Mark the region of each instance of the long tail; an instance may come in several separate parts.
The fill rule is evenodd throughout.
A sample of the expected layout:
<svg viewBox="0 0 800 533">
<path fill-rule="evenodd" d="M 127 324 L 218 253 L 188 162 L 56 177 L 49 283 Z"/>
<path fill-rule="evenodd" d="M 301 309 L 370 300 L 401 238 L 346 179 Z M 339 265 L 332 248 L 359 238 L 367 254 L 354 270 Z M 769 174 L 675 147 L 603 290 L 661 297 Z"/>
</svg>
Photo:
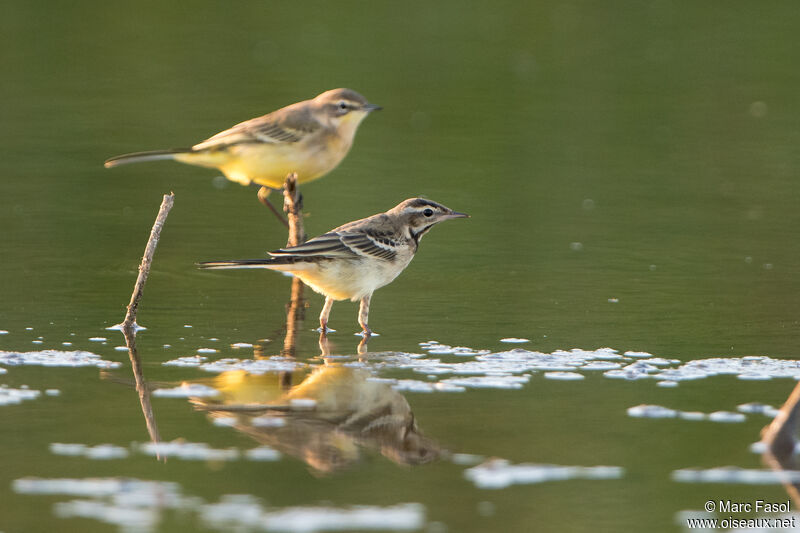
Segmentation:
<svg viewBox="0 0 800 533">
<path fill-rule="evenodd" d="M 178 149 L 160 150 L 140 152 L 125 154 L 113 157 L 105 161 L 104 166 L 109 168 L 130 163 L 160 160 L 174 159 L 176 154 L 187 153 L 193 151 L 189 148 L 180 148 Z"/>
<path fill-rule="evenodd" d="M 285 261 L 277 260 L 273 258 L 265 258 L 261 259 L 239 260 L 203 262 L 197 264 L 200 269 L 237 269 L 260 268 L 268 268 L 275 265 L 285 263 Z"/>
</svg>

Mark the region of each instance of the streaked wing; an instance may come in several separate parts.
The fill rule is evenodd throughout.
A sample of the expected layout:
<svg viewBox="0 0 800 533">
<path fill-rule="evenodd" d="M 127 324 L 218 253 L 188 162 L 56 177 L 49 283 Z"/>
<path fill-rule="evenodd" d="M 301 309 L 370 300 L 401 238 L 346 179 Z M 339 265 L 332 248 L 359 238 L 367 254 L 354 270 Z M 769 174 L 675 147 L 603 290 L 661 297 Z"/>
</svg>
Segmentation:
<svg viewBox="0 0 800 533">
<path fill-rule="evenodd" d="M 361 255 L 370 256 L 383 259 L 392 260 L 396 257 L 397 253 L 394 246 L 387 240 L 377 238 L 367 233 L 362 233 L 347 233 L 342 235 L 341 239 L 344 244 Z"/>
<path fill-rule="evenodd" d="M 310 257 L 354 257 L 358 254 L 343 242 L 340 234 L 336 232 L 330 232 L 310 240 L 300 245 L 277 250 L 268 253 L 273 256 L 284 256 L 288 255 Z"/>
<path fill-rule="evenodd" d="M 264 143 L 273 144 L 294 143 L 313 133 L 322 127 L 310 114 L 301 112 L 293 114 L 277 112 L 240 123 L 221 132 L 194 146 L 193 150 L 199 150 L 219 148 L 236 144 L 249 143 Z"/>
<path fill-rule="evenodd" d="M 398 255 L 391 241 L 374 237 L 362 231 L 354 232 L 331 232 L 313 239 L 299 246 L 273 251 L 269 255 L 278 256 L 285 255 L 331 257 L 355 257 L 359 256 L 392 260 Z"/>
</svg>

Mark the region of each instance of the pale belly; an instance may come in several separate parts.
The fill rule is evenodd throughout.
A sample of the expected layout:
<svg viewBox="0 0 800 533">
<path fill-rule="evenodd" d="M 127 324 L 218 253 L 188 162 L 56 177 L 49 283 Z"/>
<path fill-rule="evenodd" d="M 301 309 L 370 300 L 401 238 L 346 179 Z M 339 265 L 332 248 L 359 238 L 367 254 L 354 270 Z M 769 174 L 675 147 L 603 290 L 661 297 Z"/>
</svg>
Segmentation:
<svg viewBox="0 0 800 533">
<path fill-rule="evenodd" d="M 398 276 L 411 260 L 410 256 L 407 261 L 398 258 L 399 263 L 390 263 L 382 261 L 360 259 L 331 261 L 316 263 L 297 264 L 284 267 L 273 267 L 274 269 L 290 271 L 315 291 L 335 300 L 342 300 L 349 299 L 355 301 L 371 294 L 375 290 L 388 284 Z"/>
</svg>

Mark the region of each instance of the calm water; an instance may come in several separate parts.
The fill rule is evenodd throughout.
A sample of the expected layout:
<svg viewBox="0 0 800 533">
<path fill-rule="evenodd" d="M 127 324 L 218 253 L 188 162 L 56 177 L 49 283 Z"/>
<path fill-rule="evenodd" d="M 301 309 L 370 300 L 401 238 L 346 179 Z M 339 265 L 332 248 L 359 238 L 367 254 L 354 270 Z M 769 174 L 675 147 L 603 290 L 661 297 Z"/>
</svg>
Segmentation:
<svg viewBox="0 0 800 533">
<path fill-rule="evenodd" d="M 236 413 L 236 428 L 212 423 L 227 414 L 201 407 L 220 399 L 152 398 L 161 438 L 244 452 L 262 444 L 283 452 L 279 461 L 155 459 L 140 449 L 150 440 L 121 335 L 105 328 L 122 320 L 144 245 L 163 193 L 177 194 L 142 302 L 138 321 L 148 328 L 137 339 L 144 375 L 153 387 L 174 387 L 186 380 L 229 391 L 228 401 L 287 404 L 287 386 L 323 370 L 315 327 L 322 299 L 312 294 L 295 344 L 297 368 L 250 377 L 161 364 L 212 347 L 207 360 L 264 358 L 282 353 L 290 279 L 268 272 L 199 272 L 196 261 L 258 256 L 285 243 L 285 234 L 247 188 L 219 182 L 212 171 L 165 162 L 105 170 L 101 161 L 117 153 L 185 145 L 246 119 L 334 87 L 350 86 L 385 108 L 362 125 L 352 153 L 329 177 L 304 187 L 307 230 L 312 236 L 421 194 L 472 216 L 433 229 L 406 273 L 374 296 L 370 324 L 382 335 L 371 340 L 360 370 L 382 378 L 434 383 L 453 377 L 404 369 L 390 353 L 416 353 L 448 363 L 466 363 L 481 356 L 430 355 L 418 344 L 429 340 L 496 353 L 517 347 L 546 354 L 561 349 L 640 351 L 671 360 L 756 356 L 798 360 L 800 253 L 797 243 L 800 154 L 797 25 L 798 9 L 793 2 L 706 4 L 658 2 L 494 4 L 468 8 L 460 3 L 258 3 L 125 6 L 86 1 L 55 5 L 6 1 L 0 21 L 0 141 L 4 147 L 0 191 L 0 324 L 0 351 L 87 350 L 121 366 L 108 369 L 3 365 L 0 384 L 43 391 L 40 397 L 0 407 L 0 531 L 117 531 L 125 528 L 96 518 L 105 511 L 113 520 L 135 508 L 136 530 L 179 531 L 233 527 L 243 512 L 218 517 L 209 505 L 232 500 L 264 514 L 311 506 L 352 513 L 353 506 L 374 506 L 382 523 L 426 531 L 680 531 L 679 511 L 700 510 L 708 499 L 786 501 L 781 485 L 697 484 L 672 481 L 672 472 L 683 468 L 762 467 L 759 457 L 747 450 L 769 418 L 751 413 L 740 423 L 633 418 L 626 409 L 652 403 L 684 411 L 732 411 L 747 401 L 780 406 L 795 380 L 750 381 L 722 375 L 661 388 L 652 379 L 625 381 L 578 369 L 585 380 L 545 380 L 543 370 L 524 370 L 530 380 L 514 389 L 468 387 L 460 392 L 380 391 L 407 423 L 409 408 L 436 460 L 415 467 L 391 442 L 308 430 L 323 423 L 301 413 L 281 413 L 295 433 L 244 431 L 252 414 Z M 487 489 L 475 484 L 456 452 L 522 463 L 622 468 L 613 479 L 570 479 Z M 114 498 L 59 489 L 48 495 L 28 478 L 85 480 L 95 478 L 171 483 L 141 489 L 151 504 L 124 507 L 140 493 L 130 487 Z M 356 305 L 342 302 L 333 307 L 331 351 L 357 363 Z M 101 460 L 51 450 L 52 443 L 113 444 L 128 456 Z M 341 468 L 328 468 L 306 447 L 315 439 L 341 454 Z M 338 377 L 330 391 L 377 390 L 358 372 Z M 531 340 L 518 346 L 501 342 L 508 336 Z M 286 529 L 291 520 L 270 515 Z"/>
</svg>

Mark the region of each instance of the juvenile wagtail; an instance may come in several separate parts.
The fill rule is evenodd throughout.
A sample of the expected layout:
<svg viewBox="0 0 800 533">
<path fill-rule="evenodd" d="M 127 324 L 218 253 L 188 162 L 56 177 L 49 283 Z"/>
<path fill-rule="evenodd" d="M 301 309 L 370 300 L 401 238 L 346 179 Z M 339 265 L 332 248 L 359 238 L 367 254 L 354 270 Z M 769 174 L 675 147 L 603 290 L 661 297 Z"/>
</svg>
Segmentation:
<svg viewBox="0 0 800 533">
<path fill-rule="evenodd" d="M 386 212 L 345 224 L 301 245 L 269 252 L 270 258 L 199 263 L 200 268 L 222 269 L 262 268 L 290 272 L 326 298 L 320 317 L 321 332 L 326 332 L 331 307 L 334 301 L 348 299 L 352 301 L 360 300 L 358 320 L 365 336 L 372 334 L 368 322 L 370 299 L 375 290 L 390 283 L 406 268 L 416 253 L 420 239 L 436 224 L 445 220 L 470 216 L 452 210 L 438 203 L 420 198 L 408 199 Z"/>
<path fill-rule="evenodd" d="M 265 202 L 270 189 L 280 189 L 288 173 L 297 172 L 299 184 L 305 183 L 323 176 L 336 167 L 348 153 L 359 125 L 369 113 L 382 107 L 370 103 L 360 94 L 350 89 L 340 88 L 325 92 L 312 99 L 290 105 L 263 116 L 240 123 L 191 147 L 124 154 L 106 160 L 104 166 L 108 168 L 130 163 L 158 160 L 173 160 L 193 165 L 219 169 L 229 180 L 245 185 L 253 183 L 262 186 L 258 198 Z"/>
</svg>

